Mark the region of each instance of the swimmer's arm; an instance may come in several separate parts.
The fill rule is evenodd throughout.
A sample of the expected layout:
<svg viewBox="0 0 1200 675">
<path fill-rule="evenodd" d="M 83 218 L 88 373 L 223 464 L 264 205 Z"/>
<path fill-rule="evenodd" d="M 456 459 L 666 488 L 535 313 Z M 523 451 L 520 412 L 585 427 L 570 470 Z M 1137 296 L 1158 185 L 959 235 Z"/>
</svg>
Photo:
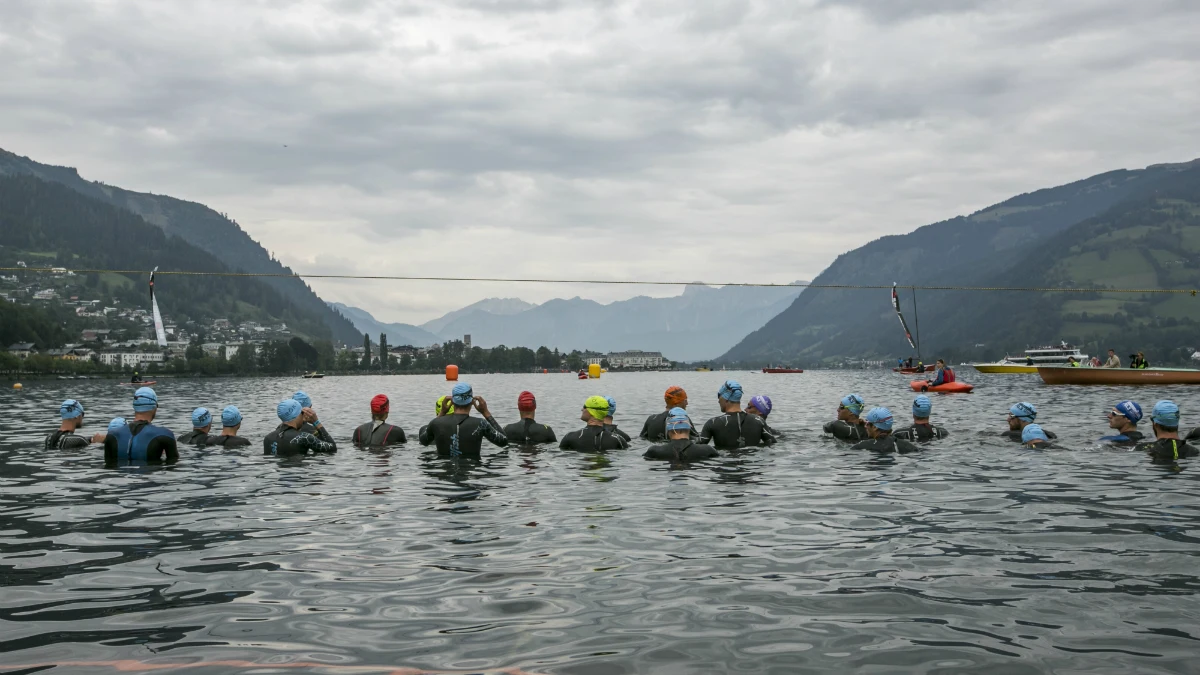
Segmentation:
<svg viewBox="0 0 1200 675">
<path fill-rule="evenodd" d="M 385 444 L 389 442 L 389 439 L 392 435 L 393 431 L 397 434 L 395 442 L 398 443 L 407 443 L 407 438 L 403 429 L 397 426 L 393 426 L 384 440 Z"/>
<path fill-rule="evenodd" d="M 706 444 L 710 443 L 713 433 L 713 421 L 711 418 L 704 426 L 699 436 L 698 442 L 701 444 Z"/>
<path fill-rule="evenodd" d="M 336 453 L 337 450 L 336 445 L 329 436 L 328 432 L 320 428 L 317 430 L 324 438 L 307 433 L 302 433 L 298 434 L 291 439 L 290 444 L 293 448 L 301 450 L 310 450 L 316 453 Z"/>
<path fill-rule="evenodd" d="M 547 425 L 543 425 L 543 427 L 546 431 L 547 435 L 545 442 L 551 442 L 549 443 L 557 442 L 558 440 L 556 435 L 552 428 Z"/>
<path fill-rule="evenodd" d="M 486 438 L 498 447 L 506 447 L 508 444 L 508 440 L 503 431 L 493 417 L 489 416 L 484 419 L 482 427 L 483 433 Z"/>
<path fill-rule="evenodd" d="M 419 429 L 418 436 L 418 442 L 423 446 L 430 446 L 434 441 L 432 430 L 432 424 L 427 424 Z"/>
</svg>

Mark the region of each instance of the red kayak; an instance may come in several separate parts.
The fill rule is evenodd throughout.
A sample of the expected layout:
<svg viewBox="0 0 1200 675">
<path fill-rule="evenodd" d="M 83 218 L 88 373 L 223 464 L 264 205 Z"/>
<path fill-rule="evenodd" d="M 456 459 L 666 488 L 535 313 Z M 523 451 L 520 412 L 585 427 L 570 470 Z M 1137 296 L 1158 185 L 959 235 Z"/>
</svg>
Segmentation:
<svg viewBox="0 0 1200 675">
<path fill-rule="evenodd" d="M 953 382 L 935 386 L 929 386 L 926 381 L 922 380 L 910 381 L 911 390 L 923 392 L 927 391 L 945 393 L 969 393 L 973 391 L 974 386 L 963 382 Z"/>
</svg>

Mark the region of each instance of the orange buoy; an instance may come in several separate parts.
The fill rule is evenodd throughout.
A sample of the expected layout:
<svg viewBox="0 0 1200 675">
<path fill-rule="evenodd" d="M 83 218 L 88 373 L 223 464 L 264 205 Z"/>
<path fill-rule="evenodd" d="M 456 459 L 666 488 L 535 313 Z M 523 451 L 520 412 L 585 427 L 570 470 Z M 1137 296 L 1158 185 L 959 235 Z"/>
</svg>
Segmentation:
<svg viewBox="0 0 1200 675">
<path fill-rule="evenodd" d="M 23 389 L 23 385 L 20 383 L 14 383 L 12 388 L 15 390 L 19 390 Z"/>
<path fill-rule="evenodd" d="M 457 365 L 450 364 L 446 366 L 445 372 L 445 376 L 447 381 L 458 381 L 459 370 Z"/>
<path fill-rule="evenodd" d="M 543 368 L 543 374 L 548 374 L 548 369 Z"/>
</svg>

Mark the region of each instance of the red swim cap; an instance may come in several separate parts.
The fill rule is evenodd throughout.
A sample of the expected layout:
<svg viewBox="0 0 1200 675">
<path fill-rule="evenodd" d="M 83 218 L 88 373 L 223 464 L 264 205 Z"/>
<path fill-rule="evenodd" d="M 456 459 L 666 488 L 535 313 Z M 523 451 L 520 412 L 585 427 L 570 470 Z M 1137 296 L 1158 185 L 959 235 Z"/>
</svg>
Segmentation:
<svg viewBox="0 0 1200 675">
<path fill-rule="evenodd" d="M 534 395 L 528 391 L 524 391 L 519 394 L 518 401 L 518 410 L 522 412 L 527 412 L 535 410 L 536 406 L 536 400 Z"/>
<path fill-rule="evenodd" d="M 382 394 L 378 394 L 371 399 L 370 406 L 373 414 L 379 414 L 388 413 L 390 408 L 390 403 L 388 397 Z"/>
<path fill-rule="evenodd" d="M 684 389 L 678 386 L 671 386 L 665 392 L 664 397 L 666 404 L 671 407 L 679 407 L 687 401 L 687 395 Z"/>
</svg>

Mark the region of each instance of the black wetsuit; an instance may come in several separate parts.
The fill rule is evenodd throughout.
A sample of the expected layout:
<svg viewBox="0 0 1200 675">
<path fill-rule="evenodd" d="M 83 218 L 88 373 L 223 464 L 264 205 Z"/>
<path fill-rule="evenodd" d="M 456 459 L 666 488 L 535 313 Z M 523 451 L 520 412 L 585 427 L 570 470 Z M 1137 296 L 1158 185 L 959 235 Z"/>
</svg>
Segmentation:
<svg viewBox="0 0 1200 675">
<path fill-rule="evenodd" d="M 914 423 L 908 427 L 894 431 L 892 435 L 900 439 L 916 442 L 930 441 L 939 439 L 943 439 L 949 436 L 949 432 L 940 426 L 928 424 L 918 424 Z"/>
<path fill-rule="evenodd" d="M 484 437 L 498 447 L 508 446 L 508 440 L 494 418 L 473 417 L 464 412 L 437 417 L 421 430 L 418 441 L 425 447 L 435 443 L 439 456 L 479 458 Z"/>
<path fill-rule="evenodd" d="M 504 427 L 503 432 L 506 438 L 512 443 L 522 445 L 531 445 L 557 442 L 557 437 L 552 428 L 547 425 L 539 423 L 532 419 L 526 418 L 508 425 Z"/>
<path fill-rule="evenodd" d="M 110 466 L 124 462 L 133 463 L 172 463 L 178 461 L 178 447 L 174 434 L 168 430 L 144 420 L 132 420 L 124 427 L 119 428 L 107 435 L 104 443 L 105 463 Z"/>
<path fill-rule="evenodd" d="M 1178 459 L 1200 456 L 1200 450 L 1193 446 L 1188 444 L 1186 440 L 1168 439 L 1159 439 L 1154 441 L 1137 444 L 1136 449 L 1147 452 L 1155 462 L 1172 462 Z"/>
<path fill-rule="evenodd" d="M 251 445 L 251 441 L 245 438 L 234 435 L 208 435 L 203 444 L 205 446 L 218 446 L 228 448 L 237 448 L 246 447 Z"/>
<path fill-rule="evenodd" d="M 732 449 L 773 445 L 777 441 L 768 431 L 761 418 L 744 412 L 726 413 L 713 418 L 706 422 L 701 432 L 699 442 L 703 444 L 711 443 L 718 449 Z"/>
<path fill-rule="evenodd" d="M 855 442 L 868 439 L 869 437 L 866 428 L 865 423 L 851 424 L 842 420 L 836 420 L 826 423 L 823 427 L 823 432 L 831 434 L 837 438 L 842 440 Z"/>
<path fill-rule="evenodd" d="M 301 429 L 295 429 L 285 424 L 281 424 L 277 429 L 267 434 L 263 441 L 264 455 L 291 456 L 313 453 L 336 453 L 337 449 L 336 444 L 324 426 L 315 428 L 316 434 L 306 432 Z"/>
<path fill-rule="evenodd" d="M 905 439 L 901 439 L 889 434 L 857 443 L 851 448 L 857 450 L 869 450 L 881 452 L 896 452 L 905 453 L 918 451 L 919 447 Z"/>
<path fill-rule="evenodd" d="M 193 429 L 192 431 L 184 433 L 178 436 L 177 440 L 178 444 L 185 445 L 201 446 L 205 444 L 208 436 L 208 432 L 198 429 Z"/>
<path fill-rule="evenodd" d="M 1107 442 L 1122 446 L 1133 446 L 1142 442 L 1145 438 L 1145 434 L 1135 429 L 1124 432 L 1120 432 L 1114 435 L 1106 436 L 1099 439 L 1102 442 Z"/>
<path fill-rule="evenodd" d="M 700 445 L 693 443 L 691 439 L 676 439 L 663 444 L 651 446 L 643 455 L 644 459 L 661 460 L 676 462 L 686 462 L 699 461 L 719 456 L 718 452 L 709 445 Z"/>
<path fill-rule="evenodd" d="M 48 450 L 53 449 L 77 449 L 87 447 L 90 443 L 90 439 L 77 435 L 72 431 L 65 431 L 60 429 L 47 436 L 44 442 L 44 449 Z"/>
<path fill-rule="evenodd" d="M 645 421 L 642 429 L 640 433 L 640 438 L 654 442 L 662 442 L 668 440 L 667 429 L 667 421 L 670 416 L 670 411 L 667 410 L 662 412 L 648 417 Z M 689 415 L 689 424 L 691 428 L 690 437 L 697 440 L 699 436 L 695 429 L 695 425 L 691 423 Z"/>
<path fill-rule="evenodd" d="M 373 420 L 356 428 L 352 437 L 352 442 L 357 446 L 378 447 L 407 443 L 404 431 L 399 427 L 383 422 Z"/>
<path fill-rule="evenodd" d="M 1008 430 L 999 434 L 1000 436 L 1019 443 L 1022 443 L 1022 436 L 1023 432 L 1019 430 Z M 1057 438 L 1056 434 L 1050 431 L 1043 429 L 1049 439 L 1053 440 Z"/>
<path fill-rule="evenodd" d="M 614 424 L 605 424 L 604 429 L 610 433 L 623 439 L 627 444 L 631 442 L 631 437 L 625 432 L 621 430 Z"/>
<path fill-rule="evenodd" d="M 628 447 L 628 442 L 621 437 L 610 432 L 603 426 L 595 426 L 589 425 L 580 430 L 570 432 L 566 434 L 560 443 L 559 449 L 583 451 L 587 452 L 624 449 Z"/>
</svg>

